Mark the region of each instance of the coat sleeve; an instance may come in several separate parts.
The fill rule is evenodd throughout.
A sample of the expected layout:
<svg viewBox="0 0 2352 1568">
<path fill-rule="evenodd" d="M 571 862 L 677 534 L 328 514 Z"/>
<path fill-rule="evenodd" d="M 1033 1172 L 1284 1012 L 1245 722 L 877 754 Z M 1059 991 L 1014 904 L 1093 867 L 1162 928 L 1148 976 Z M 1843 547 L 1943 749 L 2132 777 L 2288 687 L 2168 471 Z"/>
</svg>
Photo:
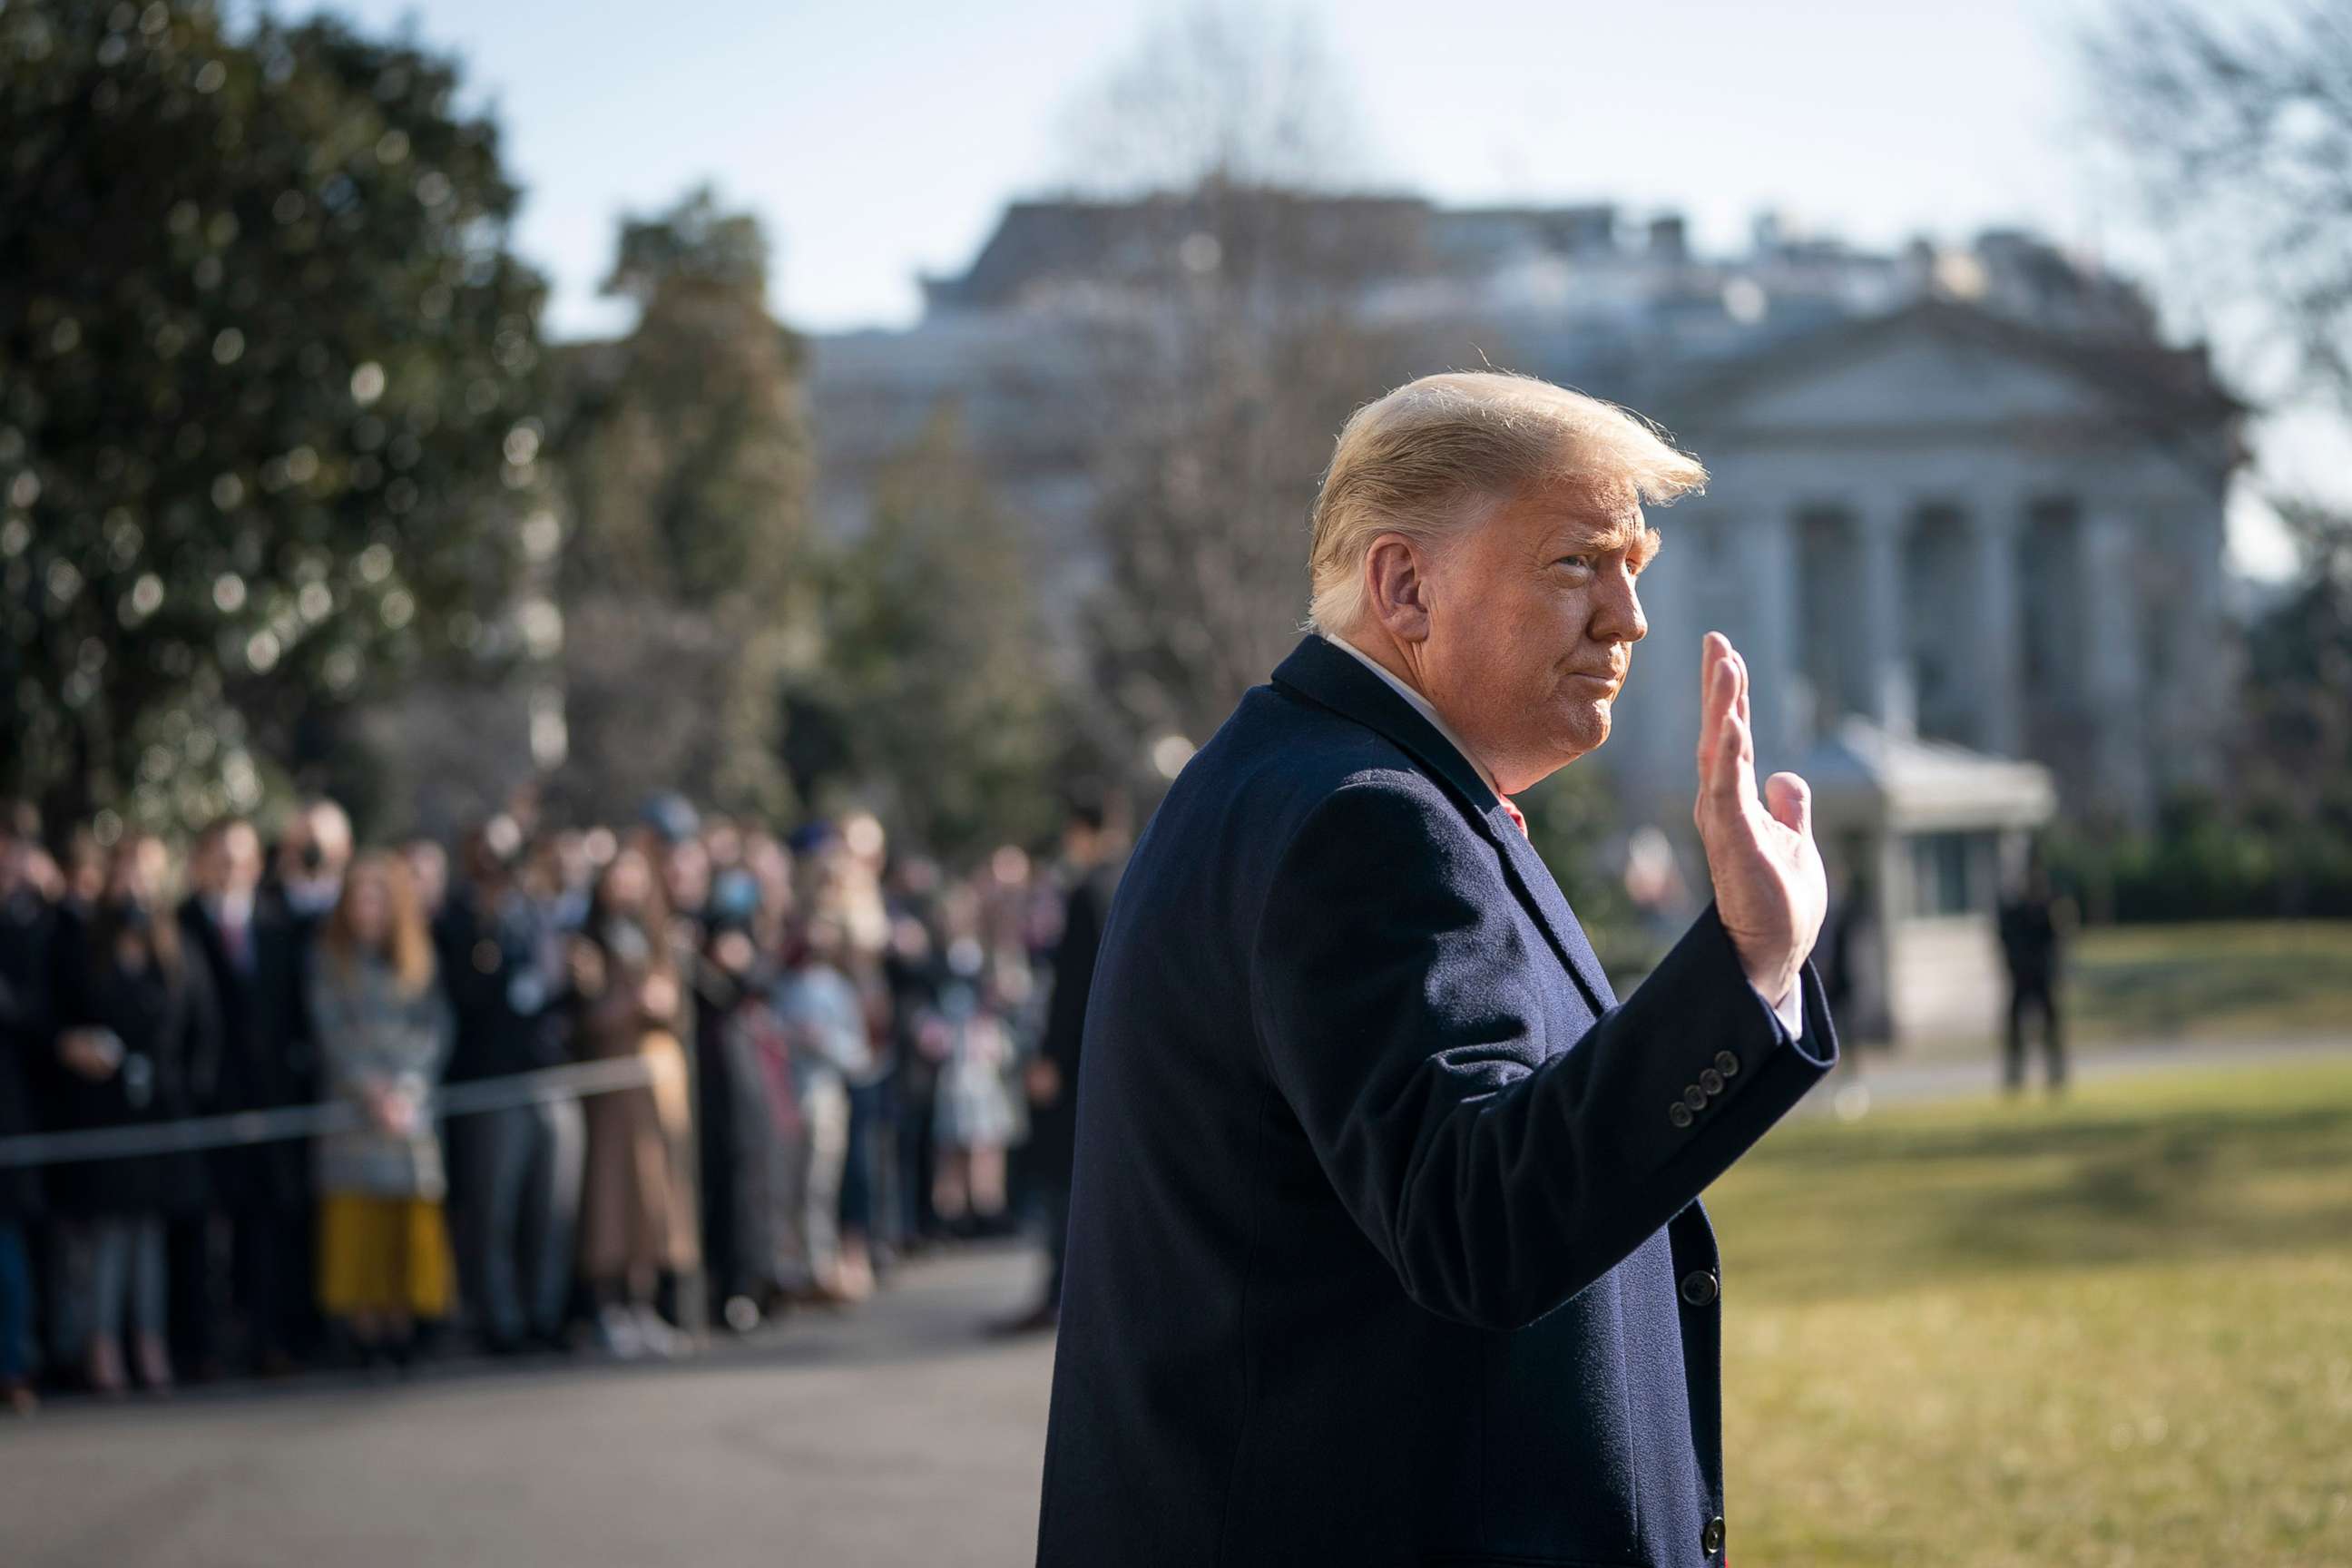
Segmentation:
<svg viewBox="0 0 2352 1568">
<path fill-rule="evenodd" d="M 1253 1010 L 1269 1068 L 1339 1198 L 1419 1305 L 1479 1328 L 1515 1329 L 1543 1316 L 1613 1267 L 1696 1197 L 1835 1064 L 1836 1047 L 1826 1003 L 1810 963 L 1802 973 L 1806 1035 L 1790 1041 L 1747 978 L 1712 905 L 1633 994 L 1571 1043 L 1544 1036 L 1543 988 L 1572 984 L 1549 946 L 1526 935 L 1493 848 L 1434 788 L 1383 780 L 1349 784 L 1314 808 L 1279 858 L 1253 945 Z"/>
</svg>

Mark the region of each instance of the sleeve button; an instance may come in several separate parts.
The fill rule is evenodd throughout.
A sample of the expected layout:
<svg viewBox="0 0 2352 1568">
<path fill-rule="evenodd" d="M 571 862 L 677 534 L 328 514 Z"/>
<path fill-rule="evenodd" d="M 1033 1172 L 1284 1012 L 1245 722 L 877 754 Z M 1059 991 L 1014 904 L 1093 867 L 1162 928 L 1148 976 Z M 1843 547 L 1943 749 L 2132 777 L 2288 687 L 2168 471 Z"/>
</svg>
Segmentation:
<svg viewBox="0 0 2352 1568">
<path fill-rule="evenodd" d="M 1718 1294 L 1718 1283 L 1716 1276 L 1711 1270 L 1698 1269 L 1685 1275 L 1679 1283 L 1680 1293 L 1684 1300 L 1694 1307 L 1705 1307 L 1714 1303 Z"/>
<path fill-rule="evenodd" d="M 1708 1068 L 1701 1071 L 1698 1078 L 1699 1086 L 1710 1097 L 1721 1094 L 1725 1087 L 1724 1076 L 1716 1068 Z"/>
<path fill-rule="evenodd" d="M 1709 1100 L 1706 1091 L 1696 1084 L 1686 1085 L 1682 1096 L 1682 1102 L 1695 1112 L 1705 1108 Z"/>
<path fill-rule="evenodd" d="M 1734 1077 L 1738 1072 L 1740 1064 L 1736 1055 L 1727 1049 L 1718 1051 L 1714 1059 L 1714 1067 L 1726 1079 Z"/>
<path fill-rule="evenodd" d="M 1682 1100 L 1678 1100 L 1671 1103 L 1667 1113 L 1670 1122 L 1678 1129 L 1690 1126 L 1694 1119 L 1691 1110 Z"/>
</svg>

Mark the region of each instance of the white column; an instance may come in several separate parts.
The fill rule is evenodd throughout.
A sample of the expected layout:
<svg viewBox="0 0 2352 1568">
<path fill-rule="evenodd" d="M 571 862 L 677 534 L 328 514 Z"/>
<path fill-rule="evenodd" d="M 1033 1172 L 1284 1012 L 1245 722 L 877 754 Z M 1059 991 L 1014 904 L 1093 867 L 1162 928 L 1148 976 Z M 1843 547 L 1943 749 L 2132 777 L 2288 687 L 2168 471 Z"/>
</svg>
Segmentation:
<svg viewBox="0 0 2352 1568">
<path fill-rule="evenodd" d="M 1752 602 L 1752 646 L 1742 650 L 1749 665 L 1755 739 L 1760 763 L 1769 769 L 1787 765 L 1812 737 L 1800 732 L 1792 687 L 1802 672 L 1796 631 L 1800 606 L 1795 527 L 1786 507 L 1774 506 L 1746 521 L 1744 567 Z"/>
<path fill-rule="evenodd" d="M 1615 737 L 1609 743 L 1612 766 L 1625 763 L 1622 797 L 1630 804 L 1687 790 L 1692 783 L 1691 739 L 1697 724 L 1698 642 L 1707 626 L 1702 624 L 1702 576 L 1708 568 L 1708 539 L 1720 521 L 1706 512 L 1703 500 L 1678 506 L 1658 524 L 1665 540 L 1664 551 L 1640 579 L 1639 595 L 1650 630 L 1647 638 L 1633 652 L 1629 684 L 1617 707 Z"/>
<path fill-rule="evenodd" d="M 2021 756 L 2025 727 L 2021 678 L 2022 613 L 2017 568 L 2018 542 L 2023 521 L 2022 508 L 1997 502 L 1974 508 L 1969 524 L 1976 554 L 1976 640 L 1979 664 L 1977 672 L 1976 742 L 1985 752 L 2006 756 Z"/>
<path fill-rule="evenodd" d="M 2150 796 L 2150 781 L 2139 744 L 2141 656 L 2134 517 L 2127 504 L 2102 498 L 2084 497 L 2081 522 L 2084 644 L 2085 696 L 2094 726 L 2097 795 L 2131 821 L 2145 820 Z"/>
<path fill-rule="evenodd" d="M 1855 515 L 1862 557 L 1861 611 L 1864 626 L 1864 691 L 1868 717 L 1893 733 L 1910 734 L 1916 729 L 1906 644 L 1907 629 L 1903 578 L 1902 546 L 1906 520 L 1901 506 L 1883 503 Z"/>
<path fill-rule="evenodd" d="M 2223 500 L 2218 494 L 2210 501 L 2189 501 L 2169 531 L 2167 548 L 2175 553 L 2172 580 L 2188 583 L 2186 616 L 2166 616 L 2165 633 L 2171 640 L 2169 668 L 2185 693 L 2168 739 L 2173 778 L 2182 784 L 2208 789 L 2221 783 L 2221 752 L 2210 740 L 2225 729 L 2231 692 L 2240 676 L 2237 641 L 2231 636 L 2222 592 L 2226 577 Z"/>
</svg>

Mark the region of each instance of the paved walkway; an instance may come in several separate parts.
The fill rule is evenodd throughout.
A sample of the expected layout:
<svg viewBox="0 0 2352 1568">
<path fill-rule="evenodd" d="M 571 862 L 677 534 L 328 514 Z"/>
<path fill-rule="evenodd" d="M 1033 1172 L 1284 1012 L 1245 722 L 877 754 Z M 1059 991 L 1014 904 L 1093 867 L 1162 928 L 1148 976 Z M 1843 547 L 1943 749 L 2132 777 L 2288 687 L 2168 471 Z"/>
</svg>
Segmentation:
<svg viewBox="0 0 2352 1568">
<path fill-rule="evenodd" d="M 916 1266 L 861 1314 L 787 1323 L 761 1342 L 656 1368 L 570 1363 L 535 1372 L 457 1368 L 392 1386 L 338 1386 L 188 1395 L 164 1405 L 56 1405 L 30 1423 L 0 1424 L 0 1563 L 10 1568 L 382 1568 L 483 1563 L 507 1568 L 620 1568 L 908 1564 L 929 1568 L 1026 1563 L 1032 1550 L 1051 1352 L 1047 1340 L 990 1341 L 978 1326 L 1024 1303 L 1037 1277 L 1028 1252 L 997 1247 Z"/>
<path fill-rule="evenodd" d="M 1874 1052 L 1864 1055 L 1858 1069 L 1841 1069 L 1800 1104 L 1798 1114 L 1854 1114 L 1857 1108 L 1993 1094 L 2000 1089 L 2000 1047 L 1989 1044 L 1977 1055 L 1943 1054 L 1921 1058 L 1887 1058 Z M 2080 1083 L 2174 1070 L 2267 1065 L 2352 1055 L 2352 1033 L 2328 1037 L 2304 1036 L 2231 1040 L 2182 1039 L 2095 1043 L 2070 1053 L 2070 1075 Z M 2042 1080 L 2040 1056 L 2029 1055 L 2029 1085 L 2038 1095 Z M 1856 1099 L 1855 1089 L 1866 1090 L 1866 1098 Z"/>
</svg>

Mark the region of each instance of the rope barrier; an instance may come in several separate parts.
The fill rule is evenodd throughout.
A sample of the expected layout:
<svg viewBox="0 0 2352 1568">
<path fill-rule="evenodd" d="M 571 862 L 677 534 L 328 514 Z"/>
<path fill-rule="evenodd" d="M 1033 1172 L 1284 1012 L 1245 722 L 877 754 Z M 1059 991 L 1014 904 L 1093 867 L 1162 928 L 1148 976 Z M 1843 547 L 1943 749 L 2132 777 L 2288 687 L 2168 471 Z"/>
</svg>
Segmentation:
<svg viewBox="0 0 2352 1568">
<path fill-rule="evenodd" d="M 358 1129 L 365 1124 L 362 1109 L 347 1100 L 331 1101 L 186 1119 L 169 1122 L 0 1137 L 0 1169 L 95 1160 L 138 1157 L 264 1143 Z M 571 1064 L 449 1085 L 435 1089 L 425 1110 L 437 1120 L 648 1087 L 674 1069 L 660 1058 L 634 1057 Z"/>
</svg>

